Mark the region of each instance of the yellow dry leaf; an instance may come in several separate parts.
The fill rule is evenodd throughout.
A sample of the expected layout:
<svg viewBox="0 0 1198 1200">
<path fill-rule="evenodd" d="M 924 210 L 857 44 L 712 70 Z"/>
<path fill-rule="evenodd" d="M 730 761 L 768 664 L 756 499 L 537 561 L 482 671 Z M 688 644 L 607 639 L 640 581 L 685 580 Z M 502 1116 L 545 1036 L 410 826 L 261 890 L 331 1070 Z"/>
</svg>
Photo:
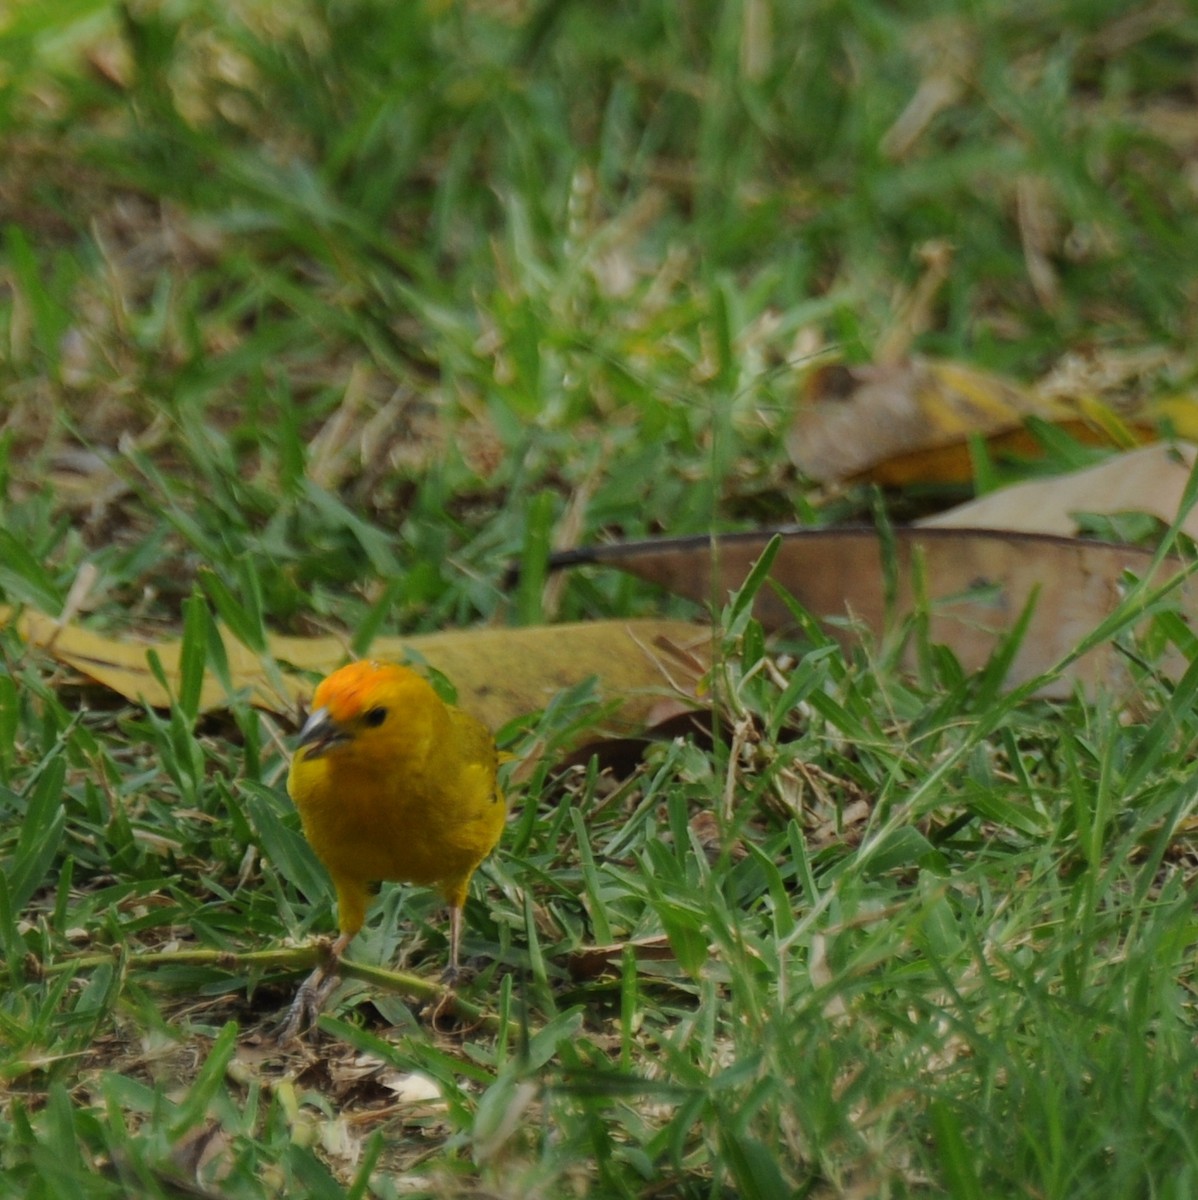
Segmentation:
<svg viewBox="0 0 1198 1200">
<path fill-rule="evenodd" d="M 1191 442 L 1198 443 L 1198 399 L 1193 395 L 1181 394 L 1158 398 L 1150 403 L 1147 407 L 1148 414 L 1173 435 Z"/>
<path fill-rule="evenodd" d="M 176 689 L 180 671 L 181 643 L 178 639 L 152 642 L 109 638 L 74 623 L 61 623 L 37 611 L 25 609 L 18 618 L 18 631 L 29 644 L 45 650 L 59 661 L 134 702 L 145 702 L 156 707 L 168 707 L 173 697 L 163 689 L 149 667 L 147 655 L 152 650 L 159 658 L 166 678 Z M 279 712 L 294 709 L 297 699 L 310 689 L 305 680 L 281 670 L 269 671 L 261 657 L 222 629 L 222 636 L 234 694 L 245 693 L 253 704 Z M 199 707 L 206 711 L 226 705 L 230 697 L 214 674 L 210 670 L 204 674 Z"/>
<path fill-rule="evenodd" d="M 694 688 L 708 658 L 710 628 L 678 620 L 639 619 L 517 628 L 490 628 L 375 639 L 370 655 L 381 659 L 416 660 L 445 675 L 458 691 L 458 702 L 494 729 L 514 718 L 543 708 L 557 692 L 595 677 L 602 698 L 621 702 L 609 725 L 621 732 L 641 727 L 663 699 Z M 41 613 L 26 610 L 18 622 L 23 638 L 84 675 L 134 701 L 165 708 L 172 701 L 148 667 L 147 652 L 154 650 L 172 687 L 177 687 L 181 646 L 177 639 L 152 643 L 108 638 L 73 624 L 62 625 Z M 221 629 L 233 688 L 258 706 L 280 712 L 292 711 L 312 693 L 312 678 L 328 674 L 348 658 L 342 639 L 270 636 L 266 661 Z M 201 710 L 225 706 L 231 698 L 212 671 L 205 673 L 200 700 Z"/>
</svg>

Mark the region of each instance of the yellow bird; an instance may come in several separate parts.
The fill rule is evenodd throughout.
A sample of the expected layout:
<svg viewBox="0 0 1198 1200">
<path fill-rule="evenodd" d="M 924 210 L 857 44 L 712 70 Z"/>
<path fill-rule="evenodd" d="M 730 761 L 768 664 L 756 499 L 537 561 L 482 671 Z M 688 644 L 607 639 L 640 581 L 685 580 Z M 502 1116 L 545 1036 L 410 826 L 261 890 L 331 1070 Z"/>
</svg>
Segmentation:
<svg viewBox="0 0 1198 1200">
<path fill-rule="evenodd" d="M 462 910 L 472 874 L 498 841 L 506 820 L 506 803 L 497 781 L 498 754 L 491 733 L 475 718 L 441 700 L 427 680 L 408 667 L 360 660 L 338 669 L 319 684 L 290 767 L 288 789 L 299 812 L 305 836 L 329 872 L 337 895 L 339 934 L 332 946 L 330 962 L 317 968 L 299 991 L 281 1035 L 289 1038 L 305 1018 L 313 1019 L 335 977 L 335 963 L 364 923 L 372 882 L 391 880 L 436 887 L 450 908 L 450 955 L 446 978 L 451 983 L 458 973 Z"/>
</svg>

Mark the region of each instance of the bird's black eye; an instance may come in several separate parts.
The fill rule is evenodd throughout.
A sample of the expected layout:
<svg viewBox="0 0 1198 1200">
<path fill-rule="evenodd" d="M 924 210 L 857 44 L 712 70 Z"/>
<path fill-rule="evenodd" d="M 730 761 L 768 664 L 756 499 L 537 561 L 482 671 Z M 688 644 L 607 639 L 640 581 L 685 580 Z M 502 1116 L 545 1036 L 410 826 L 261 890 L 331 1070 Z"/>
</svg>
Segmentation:
<svg viewBox="0 0 1198 1200">
<path fill-rule="evenodd" d="M 364 716 L 364 723 L 368 726 L 377 727 L 385 722 L 387 715 L 387 708 L 381 707 L 375 707 L 367 711 Z"/>
</svg>

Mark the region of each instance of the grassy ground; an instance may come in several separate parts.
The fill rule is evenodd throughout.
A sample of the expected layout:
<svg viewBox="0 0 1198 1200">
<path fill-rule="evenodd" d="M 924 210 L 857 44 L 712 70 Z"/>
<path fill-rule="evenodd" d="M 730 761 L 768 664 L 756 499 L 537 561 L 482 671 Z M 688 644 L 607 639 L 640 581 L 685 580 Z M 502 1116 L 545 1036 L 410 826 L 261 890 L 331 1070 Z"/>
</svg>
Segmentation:
<svg viewBox="0 0 1198 1200">
<path fill-rule="evenodd" d="M 117 636 L 203 631 L 199 594 L 258 630 L 415 632 L 481 623 L 659 613 L 668 601 L 607 571 L 575 572 L 550 596 L 502 591 L 507 563 L 539 567 L 547 545 L 867 513 L 865 493 L 820 506 L 793 476 L 782 445 L 804 361 L 830 348 L 852 362 L 913 348 L 1035 378 L 1069 355 L 1147 395 L 1188 385 L 1198 276 L 1196 18 L 1182 5 L 982 3 L 916 19 L 884 3 L 392 3 L 382 0 L 300 4 L 54 0 L 13 5 L 0 26 L 0 213 L 0 588 L 6 601 L 58 613 L 82 570 L 96 572 L 77 619 Z M 348 982 L 308 1047 L 281 1053 L 263 1037 L 297 978 L 274 967 L 151 957 L 184 950 L 243 955 L 331 930 L 331 901 L 283 792 L 287 729 L 247 707 L 207 720 L 125 706 L 0 632 L 0 942 L 6 986 L 0 1000 L 0 1194 L 118 1196 L 1159 1196 L 1198 1196 L 1191 755 L 1195 677 L 1170 688 L 1147 674 L 1134 706 L 1009 699 L 938 654 L 914 682 L 881 660 L 812 642 L 780 668 L 742 612 L 724 612 L 726 716 L 748 746 L 663 744 L 624 782 L 585 773 L 555 786 L 542 762 L 513 786 L 513 826 L 475 884 L 466 940 L 479 972 L 464 994 L 505 1021 L 500 1030 L 438 1030 L 395 994 Z M 429 894 L 388 886 L 353 957 L 437 976 L 445 958 L 444 922 Z M 509 739 L 516 753 L 593 719 L 582 694 Z M 946 241 L 952 268 L 916 326 L 902 314 Z M 621 944 L 602 974 L 586 948 Z"/>
</svg>

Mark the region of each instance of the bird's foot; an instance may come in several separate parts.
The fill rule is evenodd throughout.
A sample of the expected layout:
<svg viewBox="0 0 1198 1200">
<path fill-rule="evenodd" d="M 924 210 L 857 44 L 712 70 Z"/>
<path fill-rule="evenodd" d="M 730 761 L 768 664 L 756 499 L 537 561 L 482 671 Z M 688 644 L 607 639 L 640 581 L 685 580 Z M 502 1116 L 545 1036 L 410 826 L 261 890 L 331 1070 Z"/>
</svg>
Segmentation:
<svg viewBox="0 0 1198 1200">
<path fill-rule="evenodd" d="M 275 1035 L 275 1041 L 279 1044 L 285 1044 L 295 1039 L 301 1030 L 314 1026 L 327 999 L 340 980 L 333 965 L 323 964 L 314 970 L 297 991 L 295 997 Z"/>
<path fill-rule="evenodd" d="M 457 990 L 457 985 L 463 977 L 463 973 L 456 962 L 451 962 L 444 970 L 441 976 L 442 990 L 433 1002 L 428 1012 L 428 1018 L 433 1028 L 442 1032 L 447 1032 L 459 1024 L 459 1012 Z"/>
</svg>

